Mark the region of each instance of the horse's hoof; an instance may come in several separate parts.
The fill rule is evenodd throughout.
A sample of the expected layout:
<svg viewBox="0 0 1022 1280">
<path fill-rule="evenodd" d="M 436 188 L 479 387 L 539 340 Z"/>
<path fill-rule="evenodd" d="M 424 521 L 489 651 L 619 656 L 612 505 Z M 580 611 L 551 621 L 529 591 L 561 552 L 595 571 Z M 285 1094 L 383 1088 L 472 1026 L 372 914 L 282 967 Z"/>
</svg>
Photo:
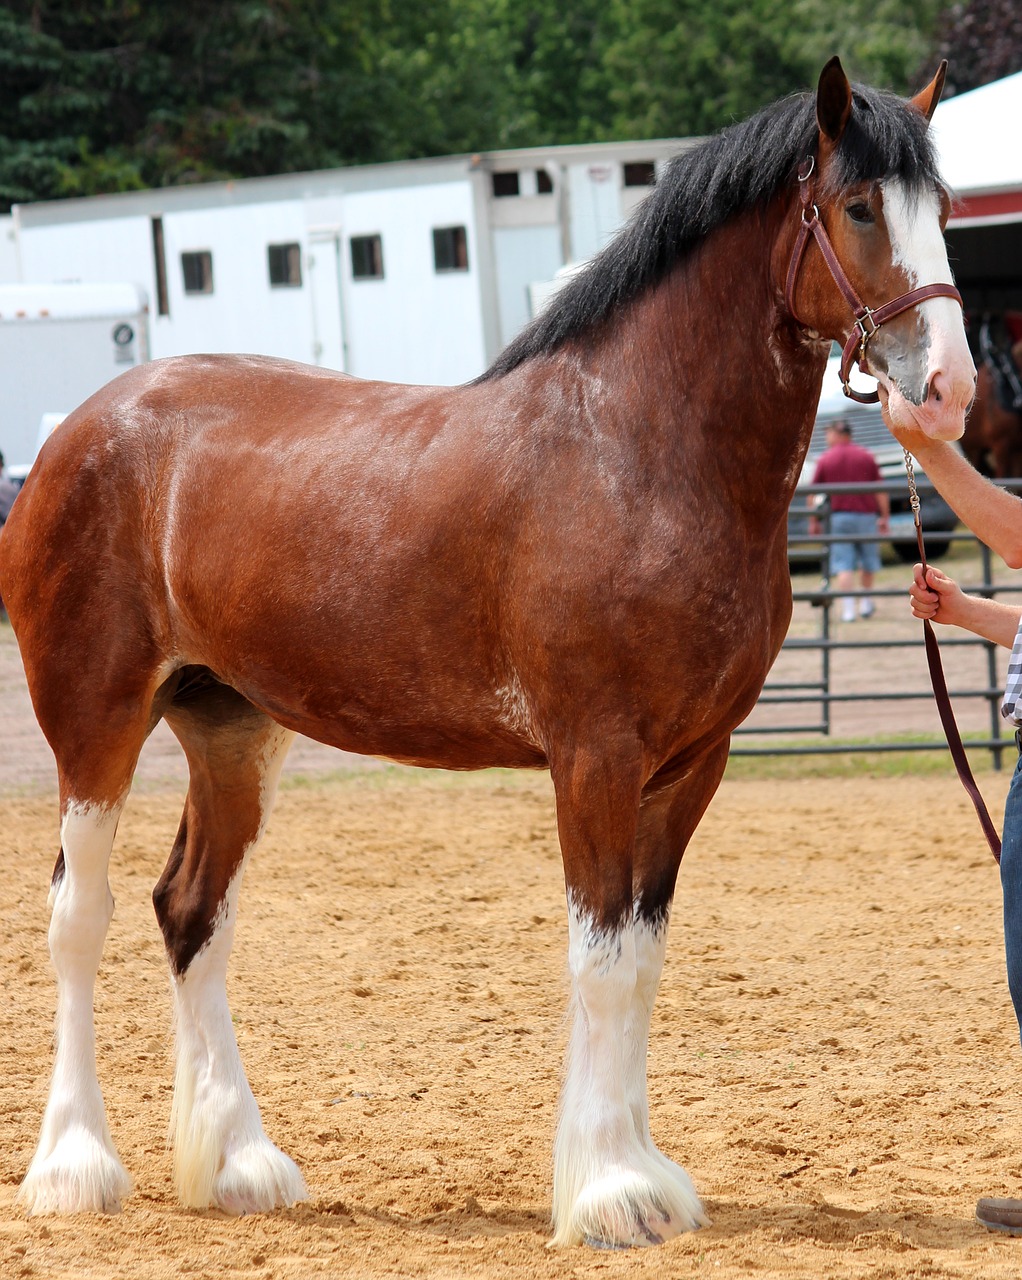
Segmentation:
<svg viewBox="0 0 1022 1280">
<path fill-rule="evenodd" d="M 132 1180 L 116 1155 L 91 1133 L 69 1132 L 62 1137 L 47 1156 L 34 1159 L 18 1192 L 18 1198 L 31 1215 L 50 1215 L 84 1213 L 120 1213 L 122 1201 L 132 1190 Z"/>
<path fill-rule="evenodd" d="M 637 1173 L 618 1173 L 602 1178 L 586 1187 L 578 1197 L 571 1213 L 571 1223 L 559 1227 L 551 1243 L 554 1247 L 579 1242 L 593 1248 L 616 1250 L 659 1245 L 683 1233 L 708 1225 L 708 1218 L 689 1180 L 683 1171 L 671 1165 L 671 1179 L 663 1179 L 659 1185 Z"/>
<path fill-rule="evenodd" d="M 1022 1236 L 1022 1199 L 984 1197 L 978 1201 L 976 1209 L 976 1218 L 986 1229 L 1014 1236 Z"/>
<path fill-rule="evenodd" d="M 591 1248 L 602 1250 L 621 1251 L 630 1247 L 624 1243 L 610 1242 L 590 1236 L 584 1236 L 582 1242 L 584 1246 Z"/>
<path fill-rule="evenodd" d="M 602 1250 L 619 1251 L 639 1247 L 647 1247 L 662 1244 L 686 1228 L 672 1229 L 671 1217 L 665 1211 L 652 1209 L 640 1214 L 636 1214 L 631 1223 L 612 1239 L 590 1234 L 584 1235 L 582 1243 L 588 1247 Z"/>
<path fill-rule="evenodd" d="M 213 1192 L 217 1207 L 234 1216 L 272 1211 L 279 1208 L 286 1208 L 308 1197 L 303 1177 L 294 1161 L 267 1140 L 249 1143 L 229 1153 L 214 1183 Z"/>
</svg>

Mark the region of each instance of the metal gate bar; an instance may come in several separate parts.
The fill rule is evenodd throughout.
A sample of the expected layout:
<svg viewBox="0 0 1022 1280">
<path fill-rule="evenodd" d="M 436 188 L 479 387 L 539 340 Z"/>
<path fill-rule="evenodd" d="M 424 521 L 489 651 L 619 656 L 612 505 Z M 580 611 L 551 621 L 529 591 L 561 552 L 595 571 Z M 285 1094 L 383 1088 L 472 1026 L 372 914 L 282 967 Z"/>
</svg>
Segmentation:
<svg viewBox="0 0 1022 1280">
<path fill-rule="evenodd" d="M 793 591 L 793 600 L 819 607 L 820 628 L 816 637 L 787 637 L 781 651 L 814 651 L 820 653 L 820 678 L 767 682 L 756 706 L 819 706 L 820 716 L 816 722 L 736 728 L 734 737 L 814 734 L 826 738 L 831 734 L 830 706 L 838 703 L 897 702 L 929 700 L 932 696 L 930 689 L 837 693 L 832 690 L 831 654 L 837 651 L 907 649 L 919 648 L 919 639 L 868 640 L 834 639 L 831 634 L 830 609 L 839 596 L 859 598 L 867 594 L 875 598 L 905 598 L 906 589 L 853 590 L 839 593 L 832 590 L 826 571 L 827 546 L 836 541 L 848 540 L 829 532 L 829 506 L 819 512 L 823 527 L 819 536 L 789 532 L 789 563 L 823 562 L 820 586 Z M 1005 735 L 999 707 L 1002 692 L 997 675 L 996 645 L 979 637 L 952 634 L 941 638 L 941 650 L 978 647 L 986 651 L 986 686 L 979 688 L 959 688 L 949 691 L 956 701 L 981 698 L 989 707 L 990 736 L 964 741 L 966 749 L 991 751 L 993 768 L 1000 769 L 1004 750 L 1014 749 L 1014 739 Z M 853 754 L 948 750 L 945 740 L 894 743 L 848 743 L 819 742 L 731 747 L 733 756 Z M 981 548 L 982 581 L 976 584 L 959 584 L 966 593 L 990 599 L 1022 594 L 1022 586 L 997 585 L 993 579 L 991 551 L 968 531 L 939 531 L 940 543 L 968 542 Z M 869 485 L 807 486 L 798 493 L 830 495 L 841 492 L 883 492 L 907 496 L 907 484 L 885 483 Z M 933 492 L 933 485 L 919 476 L 919 490 Z M 999 482 L 1005 487 L 1022 488 L 1022 479 Z M 889 542 L 890 535 L 876 535 L 868 541 Z"/>
</svg>

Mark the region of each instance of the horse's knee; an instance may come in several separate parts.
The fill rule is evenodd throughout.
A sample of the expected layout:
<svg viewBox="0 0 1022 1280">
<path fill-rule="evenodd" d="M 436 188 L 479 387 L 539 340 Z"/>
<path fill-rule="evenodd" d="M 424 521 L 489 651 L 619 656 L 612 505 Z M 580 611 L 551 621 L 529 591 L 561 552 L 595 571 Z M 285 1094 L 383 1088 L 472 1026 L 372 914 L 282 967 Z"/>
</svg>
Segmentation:
<svg viewBox="0 0 1022 1280">
<path fill-rule="evenodd" d="M 103 945 L 114 911 L 114 900 L 105 882 L 100 889 L 86 892 L 65 883 L 53 897 L 48 939 L 51 958 L 58 977 L 79 980 L 90 973 L 94 976 L 99 967 Z"/>
</svg>

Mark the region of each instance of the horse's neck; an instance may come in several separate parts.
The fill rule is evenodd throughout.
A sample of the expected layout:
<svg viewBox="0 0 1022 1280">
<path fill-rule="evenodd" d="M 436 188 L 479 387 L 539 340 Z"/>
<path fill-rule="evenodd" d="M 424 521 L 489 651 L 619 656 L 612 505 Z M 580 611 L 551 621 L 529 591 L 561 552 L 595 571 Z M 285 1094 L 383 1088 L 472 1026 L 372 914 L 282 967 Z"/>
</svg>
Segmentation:
<svg viewBox="0 0 1022 1280">
<path fill-rule="evenodd" d="M 749 214 L 714 232 L 702 246 L 624 315 L 610 340 L 639 401 L 636 415 L 651 447 L 658 432 L 665 452 L 686 468 L 701 456 L 712 459 L 717 474 L 730 477 L 755 499 L 759 491 L 770 504 L 787 507 L 808 443 L 826 361 L 826 347 L 819 343 L 807 345 L 784 323 L 774 244 L 785 232 L 783 209 L 764 215 Z"/>
</svg>

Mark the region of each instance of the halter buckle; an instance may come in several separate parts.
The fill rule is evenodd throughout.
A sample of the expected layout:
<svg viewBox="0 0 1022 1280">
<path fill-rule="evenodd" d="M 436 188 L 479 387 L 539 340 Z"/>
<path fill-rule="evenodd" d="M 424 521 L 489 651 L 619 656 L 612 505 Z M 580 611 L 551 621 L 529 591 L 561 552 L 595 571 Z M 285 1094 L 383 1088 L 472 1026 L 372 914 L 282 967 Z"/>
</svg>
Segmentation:
<svg viewBox="0 0 1022 1280">
<path fill-rule="evenodd" d="M 874 311 L 868 307 L 863 307 L 863 313 L 855 318 L 855 324 L 861 335 L 860 350 L 864 351 L 867 342 L 875 333 L 879 331 L 880 325 L 874 318 Z"/>
<path fill-rule="evenodd" d="M 860 366 L 864 366 L 868 343 L 871 337 L 879 331 L 880 325 L 875 319 L 873 310 L 864 305 L 862 313 L 855 318 L 855 325 L 860 335 L 858 347 L 858 355 Z M 846 395 L 849 394 L 846 388 Z"/>
</svg>

